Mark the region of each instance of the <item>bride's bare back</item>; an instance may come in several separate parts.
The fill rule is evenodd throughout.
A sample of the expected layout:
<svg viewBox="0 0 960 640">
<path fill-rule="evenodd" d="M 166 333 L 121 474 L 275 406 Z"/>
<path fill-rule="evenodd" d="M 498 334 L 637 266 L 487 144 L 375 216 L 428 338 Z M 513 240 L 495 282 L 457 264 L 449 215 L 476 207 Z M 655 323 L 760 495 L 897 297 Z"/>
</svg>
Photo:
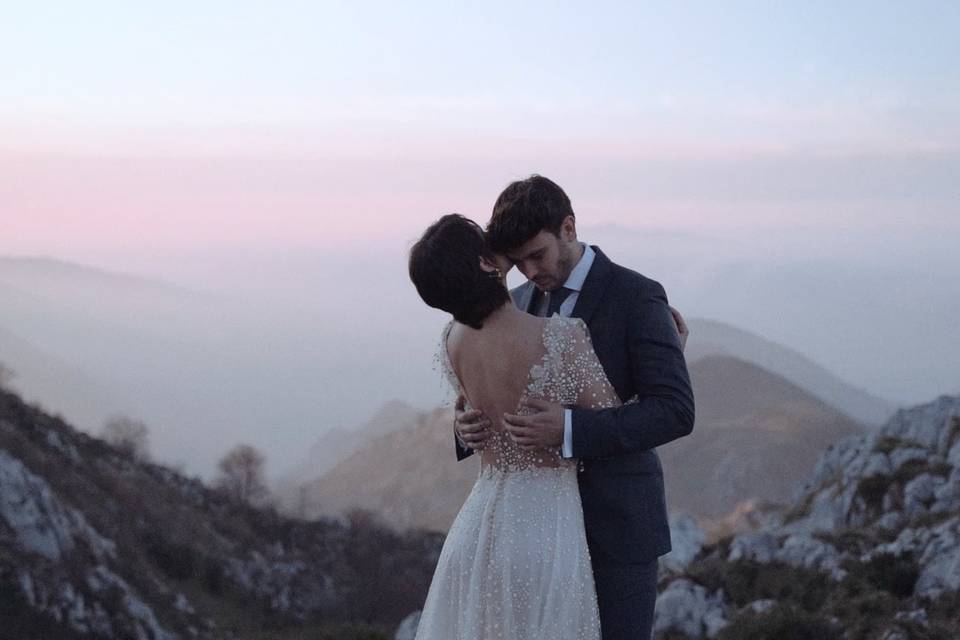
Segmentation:
<svg viewBox="0 0 960 640">
<path fill-rule="evenodd" d="M 551 450 L 524 450 L 512 441 L 505 429 L 502 420 L 504 414 L 524 413 L 520 402 L 526 398 L 541 399 L 561 404 L 595 408 L 618 406 L 620 402 L 593 350 L 585 324 L 580 320 L 559 317 L 539 318 L 511 308 L 485 324 L 484 329 L 476 330 L 452 322 L 445 331 L 440 345 L 447 376 L 454 388 L 465 395 L 470 408 L 481 410 L 490 420 L 492 434 L 481 454 L 481 463 L 506 470 L 517 470 L 532 467 L 554 467 L 572 463 L 561 457 L 559 448 Z"/>
</svg>

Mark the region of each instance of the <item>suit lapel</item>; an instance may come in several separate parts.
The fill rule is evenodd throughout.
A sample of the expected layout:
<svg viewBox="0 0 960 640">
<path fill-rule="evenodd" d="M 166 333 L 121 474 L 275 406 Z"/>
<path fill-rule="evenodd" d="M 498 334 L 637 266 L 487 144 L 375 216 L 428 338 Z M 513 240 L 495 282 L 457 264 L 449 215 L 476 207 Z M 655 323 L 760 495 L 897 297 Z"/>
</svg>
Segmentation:
<svg viewBox="0 0 960 640">
<path fill-rule="evenodd" d="M 581 290 L 571 316 L 583 319 L 589 325 L 592 316 L 601 302 L 612 275 L 612 263 L 596 246 L 592 247 L 596 253 L 593 264 L 588 273 Z"/>
</svg>

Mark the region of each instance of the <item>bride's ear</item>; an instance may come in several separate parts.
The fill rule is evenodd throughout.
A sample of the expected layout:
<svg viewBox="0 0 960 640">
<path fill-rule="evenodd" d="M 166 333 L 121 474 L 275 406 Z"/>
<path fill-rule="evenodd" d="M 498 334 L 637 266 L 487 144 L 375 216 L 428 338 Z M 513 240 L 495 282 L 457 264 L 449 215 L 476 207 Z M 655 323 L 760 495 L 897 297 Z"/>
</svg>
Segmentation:
<svg viewBox="0 0 960 640">
<path fill-rule="evenodd" d="M 483 272 L 492 277 L 494 277 L 503 283 L 504 281 L 504 274 L 498 266 L 493 262 L 481 256 L 480 261 L 480 267 Z"/>
<path fill-rule="evenodd" d="M 484 272 L 489 273 L 496 273 L 500 271 L 497 265 L 492 262 L 481 255 L 480 259 L 480 267 Z"/>
</svg>

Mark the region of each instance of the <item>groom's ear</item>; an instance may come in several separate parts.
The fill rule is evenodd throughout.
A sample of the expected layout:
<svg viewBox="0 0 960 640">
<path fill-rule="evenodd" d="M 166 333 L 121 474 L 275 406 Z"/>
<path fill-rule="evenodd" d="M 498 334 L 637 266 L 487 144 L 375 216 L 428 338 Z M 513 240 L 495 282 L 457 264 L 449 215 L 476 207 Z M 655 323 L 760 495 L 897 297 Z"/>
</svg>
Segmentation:
<svg viewBox="0 0 960 640">
<path fill-rule="evenodd" d="M 575 216 L 569 215 L 562 221 L 560 230 L 562 238 L 569 242 L 577 240 Z"/>
</svg>

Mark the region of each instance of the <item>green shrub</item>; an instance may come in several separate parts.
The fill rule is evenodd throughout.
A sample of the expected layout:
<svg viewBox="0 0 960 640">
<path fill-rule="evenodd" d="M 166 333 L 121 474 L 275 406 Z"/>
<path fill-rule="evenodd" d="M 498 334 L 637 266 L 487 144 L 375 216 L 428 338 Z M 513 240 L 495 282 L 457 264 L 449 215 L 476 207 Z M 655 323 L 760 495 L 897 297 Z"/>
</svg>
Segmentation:
<svg viewBox="0 0 960 640">
<path fill-rule="evenodd" d="M 951 449 L 954 444 L 960 437 L 960 416 L 952 416 L 947 439 L 947 450 Z"/>
<path fill-rule="evenodd" d="M 944 461 L 937 461 L 930 464 L 928 470 L 930 474 L 942 477 L 948 477 L 951 473 L 953 469 L 952 465 Z"/>
<path fill-rule="evenodd" d="M 916 477 L 931 470 L 928 460 L 918 459 L 906 461 L 894 474 L 894 479 L 901 484 L 905 484 Z"/>
<path fill-rule="evenodd" d="M 55 638 L 59 640 L 96 640 L 103 637 L 80 634 L 72 629 L 69 625 L 33 608 L 26 599 L 13 569 L 0 565 L 0 639 L 26 639 Z"/>
<path fill-rule="evenodd" d="M 277 627 L 272 629 L 263 629 L 243 632 L 239 636 L 245 640 L 390 640 L 391 636 L 381 629 L 373 626 L 349 624 L 310 624 L 306 625 Z"/>
<path fill-rule="evenodd" d="M 383 631 L 375 627 L 366 625 L 337 625 L 319 631 L 314 633 L 303 636 L 304 640 L 390 640 L 390 636 Z"/>
<path fill-rule="evenodd" d="M 861 579 L 851 577 L 844 581 L 843 587 L 831 597 L 826 612 L 842 620 L 845 628 L 850 638 L 872 638 L 877 630 L 885 624 L 899 608 L 899 602 L 887 592 L 878 591 Z"/>
<path fill-rule="evenodd" d="M 879 475 L 861 479 L 858 484 L 856 493 L 864 502 L 871 511 L 878 512 L 882 510 L 883 500 L 893 481 L 890 475 Z"/>
<path fill-rule="evenodd" d="M 801 503 L 790 508 L 784 515 L 784 523 L 788 524 L 805 517 L 810 514 L 815 493 L 811 492 L 806 495 Z"/>
<path fill-rule="evenodd" d="M 694 564 L 687 570 L 691 578 L 711 591 L 722 589 L 728 599 L 737 606 L 743 606 L 757 599 L 771 599 L 782 602 L 790 602 L 810 612 L 821 608 L 829 594 L 830 578 L 825 574 L 816 570 L 794 567 L 779 562 L 763 563 L 744 560 L 728 563 L 718 558 L 711 558 Z"/>
<path fill-rule="evenodd" d="M 222 563 L 216 559 L 208 556 L 204 561 L 203 574 L 203 585 L 207 592 L 218 597 L 224 593 L 226 580 Z"/>
<path fill-rule="evenodd" d="M 736 617 L 719 635 L 719 640 L 812 640 L 840 640 L 843 636 L 841 629 L 824 616 L 807 612 L 793 606 L 786 606 L 779 603 L 764 613 L 746 612 Z"/>
<path fill-rule="evenodd" d="M 883 436 L 874 444 L 873 451 L 883 453 L 888 455 L 898 448 L 923 448 L 923 445 L 918 441 L 910 439 L 903 439 L 892 436 Z"/>
<path fill-rule="evenodd" d="M 173 579 L 180 580 L 188 580 L 196 575 L 199 564 L 197 554 L 189 545 L 170 542 L 163 538 L 159 533 L 152 532 L 146 535 L 143 542 L 148 555 L 154 563 L 164 574 Z"/>
<path fill-rule="evenodd" d="M 885 591 L 898 598 L 906 598 L 911 596 L 919 576 L 919 568 L 911 553 L 896 555 L 892 553 L 882 553 L 873 556 L 869 561 L 863 565 L 864 576 L 869 583 L 881 590 Z"/>
<path fill-rule="evenodd" d="M 957 611 L 960 611 L 960 590 L 942 593 L 938 598 L 931 600 L 926 600 L 920 603 L 927 611 L 930 618 L 930 625 L 931 637 L 936 638 L 953 639 L 960 638 L 960 619 L 957 615 Z"/>
<path fill-rule="evenodd" d="M 898 438 L 890 436 L 883 436 L 877 440 L 873 448 L 873 452 L 882 453 L 888 455 L 901 446 L 902 441 Z"/>
<path fill-rule="evenodd" d="M 951 518 L 956 517 L 957 512 L 946 510 L 938 512 L 927 512 L 913 519 L 910 524 L 913 528 L 932 528 Z"/>
</svg>

